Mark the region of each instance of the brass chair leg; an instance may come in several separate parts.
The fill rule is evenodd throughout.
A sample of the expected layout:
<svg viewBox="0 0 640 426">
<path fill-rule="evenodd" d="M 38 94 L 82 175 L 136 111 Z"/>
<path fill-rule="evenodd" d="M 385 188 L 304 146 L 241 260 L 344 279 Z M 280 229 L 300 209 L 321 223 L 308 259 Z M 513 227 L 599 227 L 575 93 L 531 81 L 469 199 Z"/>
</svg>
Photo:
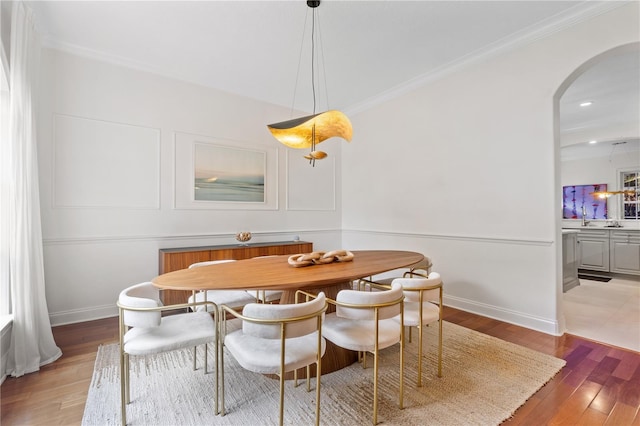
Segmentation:
<svg viewBox="0 0 640 426">
<path fill-rule="evenodd" d="M 216 316 L 215 321 L 216 334 L 216 338 L 214 342 L 214 353 L 215 383 L 215 389 L 214 396 L 215 398 L 214 403 L 214 411 L 215 415 L 219 415 L 219 373 L 220 369 L 219 360 L 219 332 L 220 328 L 219 323 L 219 318 L 220 317 Z"/>
<path fill-rule="evenodd" d="M 208 345 L 206 342 L 204 345 L 204 374 L 206 375 L 208 372 Z"/>
<path fill-rule="evenodd" d="M 320 402 L 321 372 L 321 363 L 320 358 L 319 356 L 318 361 L 316 364 L 317 367 L 316 378 L 316 426 L 320 426 Z"/>
<path fill-rule="evenodd" d="M 283 408 L 284 400 L 284 382 L 285 384 L 284 376 L 284 372 L 281 371 L 280 376 L 280 394 L 279 399 L 280 399 L 279 420 L 279 426 L 283 426 L 283 418 L 284 406 Z"/>
<path fill-rule="evenodd" d="M 374 382 L 373 405 L 373 426 L 377 425 L 377 421 L 378 391 L 378 354 L 376 349 L 374 356 Z"/>
<path fill-rule="evenodd" d="M 126 404 L 129 404 L 131 400 L 130 395 L 130 358 L 129 354 L 125 353 L 125 373 L 126 395 Z"/>
<path fill-rule="evenodd" d="M 219 364 L 223 367 L 220 370 L 220 375 L 221 379 L 220 384 L 220 415 L 223 416 L 225 415 L 225 389 L 224 370 L 225 372 L 224 363 L 224 345 L 221 345 L 220 354 L 219 352 L 220 360 Z"/>
<path fill-rule="evenodd" d="M 439 340 L 438 347 L 439 345 L 438 352 L 438 377 L 442 377 L 442 354 L 443 350 L 442 333 L 442 318 L 440 318 L 439 323 Z"/>
<path fill-rule="evenodd" d="M 418 358 L 418 378 L 417 385 L 418 387 L 422 387 L 422 363 L 423 363 L 422 359 L 423 351 L 423 327 L 419 325 L 419 337 Z"/>
<path fill-rule="evenodd" d="M 120 366 L 121 396 L 121 422 L 122 426 L 126 426 L 126 403 L 127 405 L 126 396 L 126 388 L 125 365 L 125 355 L 121 348 L 120 359 Z"/>
<path fill-rule="evenodd" d="M 404 341 L 404 330 L 401 326 L 400 347 L 400 370 L 399 393 L 399 409 L 403 409 L 404 379 L 404 348 L 405 350 Z"/>
</svg>

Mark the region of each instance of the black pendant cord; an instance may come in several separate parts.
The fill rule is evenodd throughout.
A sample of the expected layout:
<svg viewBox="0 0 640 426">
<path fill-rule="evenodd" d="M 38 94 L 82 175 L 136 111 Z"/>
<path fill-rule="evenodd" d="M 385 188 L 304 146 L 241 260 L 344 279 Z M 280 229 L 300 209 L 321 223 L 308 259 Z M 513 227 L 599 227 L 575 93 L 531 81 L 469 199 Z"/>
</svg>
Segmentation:
<svg viewBox="0 0 640 426">
<path fill-rule="evenodd" d="M 311 150 L 312 154 L 315 150 L 315 124 L 314 122 L 312 129 L 312 148 L 311 146 L 312 152 Z M 315 165 L 315 157 L 311 156 L 310 162 L 314 168 Z"/>
<path fill-rule="evenodd" d="M 312 15 L 312 23 L 311 46 L 311 67 L 312 85 L 313 107 L 313 116 L 316 112 L 316 102 L 315 79 L 315 22 L 316 10 L 317 9 L 313 8 Z M 311 153 L 315 152 L 315 146 L 316 142 L 315 135 L 315 122 L 312 128 Z M 315 167 L 315 158 L 311 155 L 310 163 Z"/>
<path fill-rule="evenodd" d="M 314 9 L 312 13 L 312 23 L 311 46 L 311 67 L 312 85 L 313 107 L 313 113 L 315 116 L 316 110 L 316 103 L 315 80 L 315 20 L 316 10 Z"/>
<path fill-rule="evenodd" d="M 308 0 L 306 5 L 312 9 L 312 23 L 311 46 L 311 68 L 312 86 L 313 108 L 313 115 L 316 115 L 316 101 L 315 78 L 315 42 L 316 32 L 315 28 L 316 8 L 320 5 L 320 0 Z M 316 128 L 315 121 L 312 127 L 311 150 L 309 157 L 310 164 L 315 168 L 315 161 L 316 159 L 313 154 L 316 148 Z"/>
</svg>

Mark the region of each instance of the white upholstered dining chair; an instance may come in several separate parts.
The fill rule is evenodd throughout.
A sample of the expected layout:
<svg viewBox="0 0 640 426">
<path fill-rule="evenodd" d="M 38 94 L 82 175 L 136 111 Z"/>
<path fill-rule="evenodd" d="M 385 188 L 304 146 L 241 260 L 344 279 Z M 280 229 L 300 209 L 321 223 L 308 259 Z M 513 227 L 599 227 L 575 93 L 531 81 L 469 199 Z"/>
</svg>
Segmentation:
<svg viewBox="0 0 640 426">
<path fill-rule="evenodd" d="M 162 311 L 188 308 L 193 305 L 186 304 L 162 306 L 159 295 L 159 290 L 149 282 L 145 282 L 127 288 L 120 293 L 117 304 L 119 311 L 119 325 L 121 396 L 121 419 L 122 425 L 126 425 L 126 407 L 130 402 L 130 387 L 129 360 L 130 356 L 147 356 L 200 345 L 204 345 L 204 373 L 207 374 L 207 343 L 215 343 L 215 352 L 218 353 L 218 343 L 216 330 L 217 308 L 213 302 L 200 302 L 198 306 L 211 304 L 213 316 L 205 310 L 165 316 L 160 315 Z M 214 399 L 215 412 L 218 413 L 218 369 L 216 368 Z M 194 350 L 194 370 L 196 364 Z"/>
<path fill-rule="evenodd" d="M 280 380 L 279 411 L 279 424 L 283 425 L 284 407 L 284 391 L 285 373 L 306 367 L 307 391 L 310 391 L 310 365 L 316 363 L 316 425 L 319 425 L 320 415 L 320 392 L 321 358 L 326 348 L 326 342 L 322 335 L 322 319 L 327 307 L 324 293 L 320 293 L 315 299 L 306 302 L 294 304 L 271 304 L 253 303 L 245 306 L 242 314 L 226 306 L 221 306 L 221 312 L 229 314 L 242 320 L 242 328 L 226 334 L 226 320 L 222 320 L 220 329 L 221 351 L 220 365 L 221 377 L 221 414 L 225 415 L 224 384 L 224 351 L 225 347 L 244 369 L 262 374 L 277 374 Z"/>
<path fill-rule="evenodd" d="M 423 260 L 415 264 L 411 265 L 406 269 L 397 270 L 397 271 L 398 275 L 394 277 L 378 279 L 375 280 L 376 283 L 386 285 L 391 285 L 392 281 L 397 278 L 404 277 L 408 274 L 412 274 L 412 276 L 420 275 L 422 276 L 426 276 L 431 272 L 433 265 L 431 258 L 425 255 Z M 402 271 L 401 275 L 398 271 Z"/>
<path fill-rule="evenodd" d="M 207 290 L 205 291 L 194 291 L 187 301 L 191 303 L 207 301 L 211 301 L 219 306 L 223 304 L 235 308 L 241 308 L 246 304 L 254 302 L 255 298 L 253 297 L 244 290 Z M 189 269 L 231 262 L 236 262 L 232 259 L 226 260 L 217 260 L 198 262 L 190 265 Z M 196 308 L 202 310 L 207 309 L 211 309 L 211 305 L 200 305 Z"/>
<path fill-rule="evenodd" d="M 281 299 L 283 291 L 279 290 L 246 290 L 250 295 L 255 298 L 256 303 L 273 303 L 278 301 Z M 256 258 L 277 257 L 277 255 L 266 255 L 262 256 L 253 257 Z"/>
<path fill-rule="evenodd" d="M 419 331 L 418 346 L 418 373 L 417 386 L 422 386 L 423 331 L 425 327 L 433 323 L 438 322 L 438 377 L 442 377 L 442 334 L 443 296 L 443 285 L 441 277 L 437 272 L 432 272 L 427 276 L 414 275 L 410 272 L 405 273 L 406 278 L 396 278 L 392 283 L 401 285 L 405 294 L 403 324 L 407 327 L 417 327 Z M 395 319 L 400 322 L 400 316 Z"/>
<path fill-rule="evenodd" d="M 399 358 L 399 407 L 403 409 L 404 359 L 404 327 L 393 319 L 397 316 L 403 317 L 403 303 L 404 297 L 401 285 L 397 283 L 392 283 L 392 289 L 385 291 L 368 292 L 370 291 L 342 290 L 338 293 L 335 301 L 327 299 L 328 303 L 336 306 L 336 311 L 326 315 L 325 321 L 323 325 L 323 334 L 326 339 L 343 348 L 355 351 L 361 352 L 363 364 L 366 368 L 366 352 L 372 353 L 374 358 L 373 384 L 374 388 L 373 397 L 373 424 L 377 425 L 378 403 L 378 376 L 379 350 L 400 343 Z"/>
</svg>

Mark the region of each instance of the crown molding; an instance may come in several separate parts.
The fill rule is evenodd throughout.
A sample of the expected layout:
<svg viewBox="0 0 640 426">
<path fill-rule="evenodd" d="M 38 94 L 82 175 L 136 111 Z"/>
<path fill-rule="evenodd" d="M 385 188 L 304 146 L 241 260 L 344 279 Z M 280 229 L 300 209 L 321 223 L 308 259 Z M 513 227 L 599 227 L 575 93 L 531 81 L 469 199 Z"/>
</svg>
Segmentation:
<svg viewBox="0 0 640 426">
<path fill-rule="evenodd" d="M 605 1 L 592 4 L 586 7 L 582 5 L 577 5 L 563 12 L 548 18 L 533 26 L 526 27 L 507 37 L 499 40 L 454 61 L 445 64 L 433 70 L 407 81 L 366 100 L 343 110 L 347 115 L 354 115 L 415 90 L 425 85 L 470 66 L 500 55 L 536 41 L 548 37 L 565 29 L 633 2 L 633 0 L 623 0 L 621 1 Z"/>
<path fill-rule="evenodd" d="M 42 38 L 42 47 L 60 51 L 81 57 L 111 64 L 135 70 L 149 73 L 168 78 L 189 83 L 205 86 L 202 82 L 195 81 L 184 76 L 168 72 L 164 70 L 153 67 L 148 64 L 130 59 L 117 55 L 115 55 L 61 41 L 47 35 Z"/>
<path fill-rule="evenodd" d="M 567 10 L 546 19 L 534 25 L 522 29 L 514 34 L 496 41 L 487 46 L 387 90 L 364 101 L 343 109 L 346 114 L 353 115 L 362 112 L 407 93 L 462 69 L 546 37 L 582 22 L 628 4 L 632 3 L 637 0 L 605 1 L 591 2 L 586 6 L 581 2 Z M 156 68 L 145 63 L 64 42 L 47 35 L 42 38 L 42 46 L 79 56 L 169 78 L 180 81 L 221 90 L 204 82 Z"/>
</svg>

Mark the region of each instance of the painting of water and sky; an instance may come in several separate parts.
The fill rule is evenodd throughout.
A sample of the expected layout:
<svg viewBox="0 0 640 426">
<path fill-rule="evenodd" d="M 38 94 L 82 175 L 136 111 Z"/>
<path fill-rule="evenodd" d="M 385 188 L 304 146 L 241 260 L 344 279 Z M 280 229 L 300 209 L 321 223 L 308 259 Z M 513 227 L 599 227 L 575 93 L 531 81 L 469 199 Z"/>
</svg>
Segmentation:
<svg viewBox="0 0 640 426">
<path fill-rule="evenodd" d="M 266 152 L 240 149 L 208 144 L 195 144 L 194 161 L 194 200 L 202 201 L 265 203 Z"/>
</svg>

